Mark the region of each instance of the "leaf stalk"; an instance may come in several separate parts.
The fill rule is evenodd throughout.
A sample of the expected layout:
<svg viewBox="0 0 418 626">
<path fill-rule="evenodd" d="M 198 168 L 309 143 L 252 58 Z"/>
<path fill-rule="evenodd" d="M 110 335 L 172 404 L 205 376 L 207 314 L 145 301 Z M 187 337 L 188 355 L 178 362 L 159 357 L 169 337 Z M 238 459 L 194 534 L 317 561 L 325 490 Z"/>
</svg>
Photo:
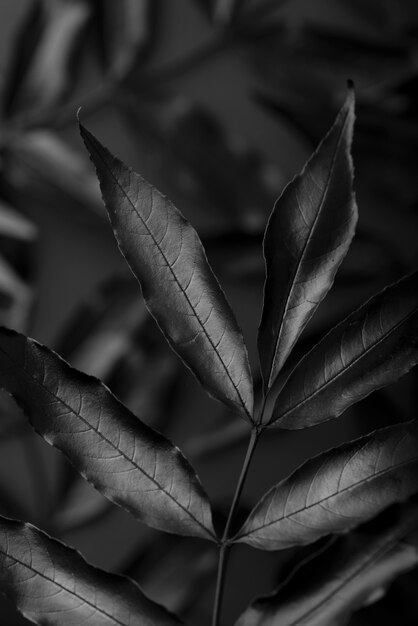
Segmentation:
<svg viewBox="0 0 418 626">
<path fill-rule="evenodd" d="M 253 455 L 260 436 L 263 429 L 255 425 L 252 428 L 247 450 L 230 509 L 227 520 L 221 540 L 219 544 L 220 548 L 214 606 L 212 622 L 212 626 L 219 626 L 225 582 L 229 551 L 232 545 L 229 540 L 231 527 L 242 493 Z"/>
</svg>

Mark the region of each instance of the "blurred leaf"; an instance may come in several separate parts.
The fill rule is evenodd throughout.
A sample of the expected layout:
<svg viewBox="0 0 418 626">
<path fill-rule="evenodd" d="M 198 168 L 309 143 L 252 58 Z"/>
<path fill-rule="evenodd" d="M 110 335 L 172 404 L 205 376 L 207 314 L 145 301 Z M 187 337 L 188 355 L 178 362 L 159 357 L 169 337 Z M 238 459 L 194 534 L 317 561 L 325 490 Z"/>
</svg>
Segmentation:
<svg viewBox="0 0 418 626">
<path fill-rule="evenodd" d="M 208 263 L 198 235 L 177 209 L 162 195 L 141 177 L 115 157 L 81 126 L 81 133 L 97 171 L 103 195 L 121 252 L 141 284 L 146 302 L 164 332 L 169 343 L 191 369 L 203 386 L 217 398 L 252 421 L 252 384 L 247 355 L 241 332 L 222 291 Z"/>
<path fill-rule="evenodd" d="M 169 613 L 161 606 L 148 599 L 134 582 L 126 578 L 97 569 L 87 563 L 77 552 L 28 524 L 0 518 L 0 559 L 1 571 L 0 588 L 16 605 L 23 615 L 38 624 L 53 624 L 59 626 L 69 626 L 76 623 L 94 626 L 114 625 L 129 626 L 133 619 L 145 626 L 173 626 L 180 623 L 178 619 Z"/>
<path fill-rule="evenodd" d="M 405 500 L 418 490 L 417 478 L 418 466 L 418 422 L 411 422 L 383 429 L 310 459 L 289 476 L 270 489 L 254 508 L 235 540 L 263 550 L 276 550 L 310 543 L 330 533 L 345 532 L 362 522 L 370 519 L 392 504 Z"/>
<path fill-rule="evenodd" d="M 147 545 L 148 550 L 144 553 L 139 554 L 129 569 L 129 575 L 139 577 L 139 582 L 146 590 L 150 597 L 158 598 L 161 603 L 175 613 L 181 615 L 197 604 L 199 596 L 207 585 L 211 584 L 217 568 L 217 552 L 213 545 L 198 543 L 187 538 L 183 540 L 178 537 L 171 537 L 167 535 L 164 542 L 160 537 L 154 539 L 154 545 L 149 541 Z"/>
<path fill-rule="evenodd" d="M 395 382 L 418 362 L 418 271 L 379 293 L 333 329 L 309 352 L 305 355 L 290 376 L 276 401 L 271 424 L 283 428 L 296 429 L 314 425 L 340 415 L 349 407 L 377 389 Z"/>
<path fill-rule="evenodd" d="M 34 224 L 21 214 L 16 211 L 12 208 L 4 203 L 0 199 L 0 235 L 26 241 L 34 241 L 37 237 L 37 229 Z"/>
<path fill-rule="evenodd" d="M 32 196 L 40 197 L 42 201 L 53 204 L 54 208 L 63 207 L 80 219 L 87 220 L 90 212 L 101 217 L 105 216 L 96 179 L 89 169 L 88 163 L 84 156 L 67 144 L 56 134 L 47 130 L 35 130 L 20 136 L 8 147 L 5 164 L 5 174 L 18 192 L 25 190 Z"/>
<path fill-rule="evenodd" d="M 2 329 L 0 333 L 0 383 L 26 412 L 34 428 L 49 443 L 64 452 L 82 475 L 113 502 L 125 508 L 144 523 L 165 531 L 213 539 L 214 535 L 209 502 L 195 473 L 177 448 L 162 436 L 145 425 L 120 403 L 100 381 L 72 368 L 56 354 L 36 342 L 10 330 Z"/>
<path fill-rule="evenodd" d="M 78 475 L 76 480 L 72 481 L 64 497 L 60 502 L 52 518 L 52 526 L 59 529 L 59 533 L 64 533 L 69 530 L 73 530 L 95 522 L 108 512 L 112 507 L 112 503 Z"/>
<path fill-rule="evenodd" d="M 33 114 L 34 110 L 49 108 L 58 103 L 70 88 L 75 57 L 79 50 L 81 42 L 81 35 L 91 14 L 87 4 L 84 0 L 56 0 L 52 2 L 45 0 L 34 0 L 16 39 L 16 46 L 3 99 L 4 114 L 8 117 L 18 114 Z"/>
<path fill-rule="evenodd" d="M 222 25 L 227 24 L 231 19 L 237 7 L 240 3 L 240 0 L 213 0 L 213 18 L 215 22 Z"/>
<path fill-rule="evenodd" d="M 134 279 L 115 278 L 108 281 L 92 294 L 88 301 L 77 310 L 72 319 L 62 333 L 56 349 L 67 360 L 75 367 L 102 380 L 111 390 L 132 412 L 144 416 L 148 424 L 159 428 L 168 420 L 170 409 L 168 403 L 172 388 L 177 379 L 180 366 L 175 356 L 166 344 L 146 308 Z"/>
<path fill-rule="evenodd" d="M 154 28 L 157 12 L 159 8 L 157 0 L 121 0 L 116 4 L 111 0 L 95 2 L 95 17 L 97 24 L 100 48 L 106 72 L 110 77 L 119 80 L 124 79 L 136 69 L 139 63 L 148 51 L 154 40 L 155 36 Z"/>
<path fill-rule="evenodd" d="M 418 530 L 418 505 L 409 504 L 401 507 L 399 512 L 391 510 L 385 513 L 376 520 L 334 541 L 332 545 L 324 550 L 317 556 L 301 564 L 286 582 L 282 584 L 274 594 L 256 600 L 238 620 L 236 626 L 341 626 L 349 621 L 350 615 L 360 608 L 379 599 L 396 577 L 418 565 L 418 547 L 408 543 L 409 536 Z"/>
<path fill-rule="evenodd" d="M 28 321 L 33 298 L 32 290 L 18 275 L 13 268 L 5 259 L 0 256 L 0 325 L 7 325 L 22 330 L 26 328 Z"/>
<path fill-rule="evenodd" d="M 354 95 L 351 88 L 350 93 L 333 126 L 307 164 L 301 174 L 289 184 L 275 205 L 267 227 L 264 244 L 267 274 L 265 286 L 263 315 L 260 326 L 258 344 L 264 382 L 267 391 L 272 386 L 280 370 L 303 329 L 332 285 L 336 272 L 348 249 L 353 235 L 357 217 L 357 211 L 352 187 L 353 175 L 350 151 L 354 119 Z"/>
<path fill-rule="evenodd" d="M 194 213 L 201 209 L 202 230 L 216 233 L 235 228 L 245 233 L 259 232 L 264 226 L 267 215 L 266 211 L 282 188 L 283 181 L 281 169 L 264 160 L 256 151 L 250 149 L 241 138 L 228 133 L 208 110 L 190 103 L 173 99 L 163 105 L 153 106 L 151 111 L 140 105 L 137 98 L 122 101 L 121 106 L 129 132 L 134 137 L 135 145 L 140 144 L 146 148 L 147 178 L 160 179 L 165 191 L 187 210 Z M 240 185 L 231 185 L 231 179 L 240 181 Z"/>
</svg>

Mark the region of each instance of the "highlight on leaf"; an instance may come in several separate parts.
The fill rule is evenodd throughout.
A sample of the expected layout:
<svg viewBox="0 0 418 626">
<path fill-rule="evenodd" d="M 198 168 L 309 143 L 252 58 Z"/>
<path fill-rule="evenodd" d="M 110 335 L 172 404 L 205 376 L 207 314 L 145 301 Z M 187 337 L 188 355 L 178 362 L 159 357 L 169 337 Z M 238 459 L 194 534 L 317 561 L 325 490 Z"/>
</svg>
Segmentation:
<svg viewBox="0 0 418 626">
<path fill-rule="evenodd" d="M 105 572 L 88 564 L 79 553 L 47 535 L 30 524 L 26 524 L 0 517 L 0 583 L 2 592 L 13 601 L 20 612 L 34 623 L 41 625 L 72 626 L 79 624 L 90 626 L 131 626 L 134 622 L 146 626 L 172 626 L 179 625 L 180 621 L 160 605 L 150 600 L 136 583 L 125 577 Z"/>
<path fill-rule="evenodd" d="M 139 420 L 97 379 L 72 368 L 56 354 L 44 346 L 14 331 L 0 328 L 0 386 L 11 394 L 28 416 L 33 427 L 47 442 L 61 450 L 70 460 L 79 472 L 111 501 L 126 509 L 147 525 L 172 533 L 215 539 L 209 501 L 193 469 L 177 448 L 161 435 Z"/>
<path fill-rule="evenodd" d="M 353 169 L 350 151 L 354 124 L 354 92 L 351 84 L 347 98 L 332 127 L 306 164 L 302 172 L 289 183 L 275 205 L 268 223 L 264 240 L 264 252 L 266 267 L 266 280 L 264 290 L 264 303 L 258 338 L 260 361 L 266 392 L 270 389 L 302 331 L 331 287 L 336 273 L 350 245 L 357 220 L 357 209 L 353 189 Z"/>
<path fill-rule="evenodd" d="M 418 421 L 382 429 L 324 453 L 307 461 L 292 474 L 270 489 L 256 505 L 234 540 L 265 550 L 277 550 L 299 545 L 309 544 L 330 533 L 346 532 L 357 525 L 370 519 L 392 504 L 404 501 L 418 491 Z"/>
<path fill-rule="evenodd" d="M 171 345 L 209 393 L 252 421 L 253 400 L 252 379 L 246 350 L 241 332 L 225 296 L 208 263 L 204 250 L 197 233 L 170 201 L 139 175 L 114 156 L 88 131 L 80 124 L 81 134 L 96 170 L 105 204 L 121 251 L 132 271 L 139 281 L 148 307 Z"/>
<path fill-rule="evenodd" d="M 270 424 L 282 428 L 297 429 L 315 425 L 342 414 L 345 410 L 377 389 L 392 383 L 408 372 L 418 361 L 418 272 L 415 272 L 377 294 L 333 329 L 307 354 L 303 357 L 288 379 L 276 402 Z"/>
<path fill-rule="evenodd" d="M 395 579 L 418 565 L 418 504 L 411 502 L 384 512 L 376 519 L 341 537 L 334 539 L 331 545 L 298 566 L 290 576 L 274 593 L 256 600 L 238 619 L 236 626 L 341 626 L 346 624 L 355 611 L 381 598 Z"/>
</svg>

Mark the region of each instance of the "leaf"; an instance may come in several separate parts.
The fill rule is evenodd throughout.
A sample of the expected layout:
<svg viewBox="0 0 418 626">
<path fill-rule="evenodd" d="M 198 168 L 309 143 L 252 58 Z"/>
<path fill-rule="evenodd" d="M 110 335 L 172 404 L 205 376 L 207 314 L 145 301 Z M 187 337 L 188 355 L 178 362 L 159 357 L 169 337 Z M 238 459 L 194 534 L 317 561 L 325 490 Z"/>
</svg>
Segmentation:
<svg viewBox="0 0 418 626">
<path fill-rule="evenodd" d="M 133 622 L 146 626 L 173 626 L 181 623 L 178 619 L 163 608 L 146 597 L 138 585 L 129 579 L 97 569 L 86 562 L 79 553 L 30 525 L 0 517 L 0 590 L 13 601 L 24 616 L 40 625 L 68 626 L 78 624 L 89 626 L 131 626 Z"/>
<path fill-rule="evenodd" d="M 298 176 L 288 185 L 276 203 L 267 226 L 264 243 L 264 251 L 267 273 L 264 294 L 264 305 L 259 332 L 258 345 L 265 388 L 270 388 L 303 329 L 332 285 L 336 272 L 348 249 L 353 236 L 357 217 L 357 211 L 352 186 L 353 174 L 350 150 L 354 119 L 354 92 L 350 86 L 349 94 L 333 126 Z"/>
<path fill-rule="evenodd" d="M 310 543 L 327 534 L 345 531 L 373 517 L 391 504 L 405 500 L 418 490 L 418 421 L 383 429 L 312 458 L 300 467 L 291 475 L 269 490 L 254 508 L 235 540 L 264 550 L 276 550 Z"/>
<path fill-rule="evenodd" d="M 33 301 L 33 295 L 31 287 L 23 281 L 12 266 L 7 260 L 0 255 L 0 325 L 5 324 L 12 325 L 16 328 L 22 329 L 27 325 L 28 319 Z"/>
<path fill-rule="evenodd" d="M 37 229 L 34 224 L 21 214 L 0 200 L 0 235 L 20 240 L 31 242 L 37 238 Z"/>
<path fill-rule="evenodd" d="M 227 25 L 231 20 L 235 10 L 236 10 L 237 0 L 214 0 L 213 18 L 215 22 L 221 25 Z"/>
<path fill-rule="evenodd" d="M 155 21 L 158 4 L 155 0 L 120 0 L 116 6 L 114 2 L 106 0 L 95 7 L 100 39 L 99 44 L 102 51 L 107 72 L 113 79 L 120 80 L 124 78 L 137 68 L 140 61 L 152 43 L 154 34 L 152 26 Z"/>
<path fill-rule="evenodd" d="M 169 532 L 214 539 L 209 501 L 196 475 L 180 451 L 161 435 L 144 424 L 122 405 L 100 381 L 72 368 L 56 354 L 35 341 L 8 329 L 0 329 L 0 385 L 11 394 L 29 417 L 34 428 L 50 444 L 60 449 L 68 457 L 79 472 L 111 501 L 121 506 L 148 525 Z"/>
<path fill-rule="evenodd" d="M 97 171 L 103 196 L 120 249 L 134 274 L 140 282 L 147 305 L 173 348 L 190 368 L 201 383 L 212 395 L 246 416 L 251 422 L 253 402 L 252 384 L 247 355 L 241 332 L 223 293 L 207 261 L 204 250 L 196 232 L 172 203 L 141 177 L 115 157 L 80 124 L 82 136 Z"/>
<path fill-rule="evenodd" d="M 395 578 L 418 565 L 418 548 L 408 543 L 409 535 L 418 529 L 418 506 L 410 504 L 402 506 L 400 515 L 394 515 L 392 510 L 385 513 L 376 520 L 345 536 L 339 538 L 317 556 L 298 567 L 291 577 L 272 594 L 258 599 L 252 605 L 238 620 L 236 626 L 341 626 L 347 623 L 352 613 L 379 598 Z"/>
<path fill-rule="evenodd" d="M 377 294 L 333 329 L 309 352 L 302 358 L 284 386 L 273 411 L 272 424 L 281 428 L 296 429 L 314 425 L 340 415 L 349 407 L 377 389 L 394 382 L 411 369 L 418 362 L 418 271 Z"/>
<path fill-rule="evenodd" d="M 184 99 L 175 98 L 167 99 L 157 107 L 153 100 L 152 107 L 145 106 L 139 95 L 135 98 L 125 99 L 121 104 L 124 119 L 134 148 L 140 144 L 148 153 L 146 176 L 149 180 L 163 181 L 165 192 L 187 211 L 193 211 L 201 232 L 218 233 L 231 228 L 249 233 L 261 231 L 265 227 L 266 209 L 277 196 L 283 185 L 283 178 L 280 168 L 266 160 L 240 137 L 228 132 L 208 110 Z M 232 185 L 230 180 L 240 180 L 240 185 Z"/>
<path fill-rule="evenodd" d="M 10 116 L 19 113 L 42 109 L 53 106 L 59 102 L 70 86 L 74 65 L 74 59 L 80 48 L 81 36 L 90 16 L 90 10 L 85 0 L 59 0 L 55 3 L 44 0 L 36 0 L 28 13 L 16 38 L 16 50 L 9 71 L 9 76 L 6 85 L 3 109 L 6 116 Z"/>
<path fill-rule="evenodd" d="M 79 217 L 85 221 L 89 218 L 90 213 L 101 218 L 105 217 L 99 191 L 97 181 L 94 176 L 89 170 L 89 163 L 79 151 L 75 150 L 57 134 L 47 130 L 41 129 L 27 132 L 20 136 L 8 146 L 6 161 L 6 174 L 19 193 L 22 189 L 34 197 L 39 197 L 42 202 L 52 204 L 54 208 L 66 209 L 73 216 Z"/>
</svg>

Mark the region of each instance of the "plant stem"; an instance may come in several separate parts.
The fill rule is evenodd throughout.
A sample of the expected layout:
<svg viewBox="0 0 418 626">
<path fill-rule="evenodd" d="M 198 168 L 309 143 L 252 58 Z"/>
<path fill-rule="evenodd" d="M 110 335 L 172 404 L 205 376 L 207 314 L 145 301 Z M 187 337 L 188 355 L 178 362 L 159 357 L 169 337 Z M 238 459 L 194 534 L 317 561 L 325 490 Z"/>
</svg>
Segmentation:
<svg viewBox="0 0 418 626">
<path fill-rule="evenodd" d="M 212 626 L 219 626 L 222 604 L 225 577 L 230 546 L 228 542 L 232 522 L 239 503 L 252 458 L 260 435 L 261 431 L 257 426 L 253 426 L 246 454 L 230 509 L 220 545 L 219 561 L 216 588 L 215 599 L 212 623 Z"/>
</svg>

